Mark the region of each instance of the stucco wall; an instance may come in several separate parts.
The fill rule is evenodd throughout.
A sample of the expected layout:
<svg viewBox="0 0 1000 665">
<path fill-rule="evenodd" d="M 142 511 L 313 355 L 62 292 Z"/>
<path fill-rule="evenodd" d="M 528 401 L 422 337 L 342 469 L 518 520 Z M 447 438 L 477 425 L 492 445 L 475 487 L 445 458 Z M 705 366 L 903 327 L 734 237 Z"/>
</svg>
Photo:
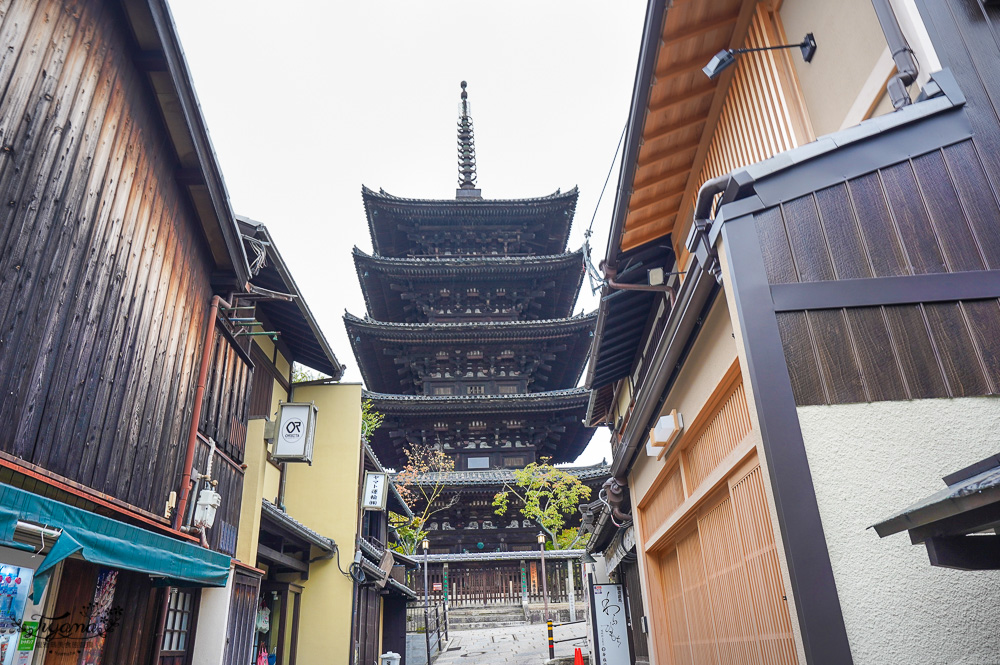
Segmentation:
<svg viewBox="0 0 1000 665">
<path fill-rule="evenodd" d="M 800 82 L 802 92 L 816 136 L 837 131 L 886 45 L 885 40 L 870 0 L 841 0 L 837 2 L 816 2 L 812 0 L 786 0 L 781 4 L 780 15 L 789 42 L 798 43 L 806 33 L 813 32 L 817 43 L 817 50 L 811 63 L 805 63 L 798 51 L 794 52 L 791 58 Z"/>
<path fill-rule="evenodd" d="M 293 397 L 296 402 L 315 402 L 318 409 L 313 465 L 288 463 L 285 502 L 289 515 L 326 537 L 334 539 L 340 549 L 340 563 L 345 570 L 354 557 L 359 497 L 358 482 L 360 469 L 361 405 L 361 386 L 357 384 L 334 384 L 294 388 Z M 298 582 L 305 588 L 302 593 L 297 658 L 300 663 L 347 663 L 350 650 L 350 638 L 353 583 L 341 574 L 334 560 L 321 560 L 310 564 L 309 579 Z"/>
<path fill-rule="evenodd" d="M 669 414 L 675 407 L 683 417 L 685 429 L 692 423 L 736 358 L 736 346 L 727 302 L 719 297 L 711 310 L 699 335 L 665 403 L 661 414 Z M 665 465 L 665 461 L 647 456 L 644 450 L 637 456 L 630 478 L 630 487 L 634 504 L 640 502 Z"/>
<path fill-rule="evenodd" d="M 855 664 L 906 663 L 912 665 L 952 663 L 992 663 L 1000 661 L 1000 575 L 995 572 L 967 572 L 931 567 L 924 547 L 911 545 L 905 533 L 881 539 L 868 527 L 945 486 L 940 477 L 999 452 L 1000 398 L 962 398 L 829 406 L 799 407 L 798 413 Z"/>
<path fill-rule="evenodd" d="M 191 665 L 217 665 L 222 662 L 226 645 L 230 600 L 234 575 L 231 567 L 226 586 L 221 588 L 205 588 L 201 592 L 197 626 L 192 656 Z"/>
</svg>

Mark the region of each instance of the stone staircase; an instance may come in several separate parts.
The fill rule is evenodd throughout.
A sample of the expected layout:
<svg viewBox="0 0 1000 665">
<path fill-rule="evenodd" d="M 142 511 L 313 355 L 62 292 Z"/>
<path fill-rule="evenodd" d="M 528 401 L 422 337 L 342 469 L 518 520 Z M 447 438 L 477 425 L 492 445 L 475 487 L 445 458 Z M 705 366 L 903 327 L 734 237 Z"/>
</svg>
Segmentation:
<svg viewBox="0 0 1000 665">
<path fill-rule="evenodd" d="M 449 631 L 459 631 L 524 625 L 528 623 L 521 605 L 511 606 L 497 606 L 466 606 L 450 608 L 448 614 Z"/>
</svg>

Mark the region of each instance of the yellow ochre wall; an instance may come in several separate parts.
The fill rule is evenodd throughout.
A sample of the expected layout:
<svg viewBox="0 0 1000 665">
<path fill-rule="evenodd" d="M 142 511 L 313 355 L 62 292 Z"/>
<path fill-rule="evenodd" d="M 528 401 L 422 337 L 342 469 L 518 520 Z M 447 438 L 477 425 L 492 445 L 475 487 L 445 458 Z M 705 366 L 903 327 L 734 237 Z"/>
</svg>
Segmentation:
<svg viewBox="0 0 1000 665">
<path fill-rule="evenodd" d="M 238 560 L 251 566 L 256 565 L 260 523 L 261 502 L 264 497 L 273 502 L 277 496 L 280 479 L 280 473 L 274 465 L 267 462 L 264 434 L 265 419 L 255 418 L 248 422 L 244 461 L 247 466 L 245 471 L 236 554 Z M 279 401 L 286 398 L 281 384 L 274 380 L 270 413 L 276 413 Z M 253 340 L 269 358 L 274 357 L 274 345 L 268 338 L 258 337 Z M 289 365 L 279 352 L 277 358 L 279 367 L 284 367 L 286 375 Z M 266 372 L 263 367 L 256 371 Z"/>
<path fill-rule="evenodd" d="M 357 530 L 358 486 L 361 458 L 361 384 L 329 384 L 295 387 L 291 399 L 296 402 L 315 402 L 318 409 L 317 426 L 312 465 L 288 464 L 284 504 L 290 516 L 326 537 L 334 539 L 340 548 L 341 566 L 346 568 L 353 558 Z M 311 564 L 309 579 L 297 582 L 303 586 L 299 628 L 298 663 L 349 662 L 353 586 L 350 579 L 340 574 L 335 560 L 320 560 Z"/>
</svg>

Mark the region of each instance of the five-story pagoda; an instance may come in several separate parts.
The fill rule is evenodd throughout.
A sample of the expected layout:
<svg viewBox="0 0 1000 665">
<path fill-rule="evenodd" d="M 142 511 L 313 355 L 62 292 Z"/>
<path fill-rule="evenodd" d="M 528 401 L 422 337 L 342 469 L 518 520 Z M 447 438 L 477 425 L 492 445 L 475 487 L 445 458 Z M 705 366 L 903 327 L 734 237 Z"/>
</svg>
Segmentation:
<svg viewBox="0 0 1000 665">
<path fill-rule="evenodd" d="M 426 524 L 433 554 L 521 552 L 537 549 L 538 526 L 513 511 L 501 519 L 493 513 L 492 498 L 512 476 L 511 470 L 548 457 L 555 463 L 574 461 L 590 440 L 592 431 L 583 425 L 589 393 L 575 387 L 587 358 L 596 315 L 571 316 L 584 274 L 583 251 L 565 252 L 577 199 L 577 189 L 534 199 L 485 200 L 477 187 L 473 127 L 463 81 L 459 118 L 459 186 L 455 200 L 406 199 L 362 188 L 374 254 L 354 250 L 354 260 L 368 310 L 366 318 L 345 315 L 346 328 L 374 408 L 386 417 L 370 442 L 383 464 L 399 469 L 406 463 L 405 449 L 412 446 L 436 446 L 455 460 L 455 472 L 427 475 L 421 482 L 447 484 L 447 495 L 461 494 L 461 500 Z M 606 466 L 574 468 L 570 470 L 594 487 L 606 476 Z"/>
</svg>

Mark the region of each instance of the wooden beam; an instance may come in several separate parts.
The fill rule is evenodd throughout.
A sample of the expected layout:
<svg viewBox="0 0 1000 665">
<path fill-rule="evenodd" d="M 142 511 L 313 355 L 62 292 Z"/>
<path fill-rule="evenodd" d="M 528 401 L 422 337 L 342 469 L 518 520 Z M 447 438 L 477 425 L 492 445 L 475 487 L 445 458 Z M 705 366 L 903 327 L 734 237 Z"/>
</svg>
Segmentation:
<svg viewBox="0 0 1000 665">
<path fill-rule="evenodd" d="M 658 68 L 655 75 L 654 85 L 664 82 L 692 71 L 700 71 L 708 62 L 715 53 L 701 53 L 686 62 L 672 65 L 668 63 L 662 69 Z"/>
<path fill-rule="evenodd" d="M 674 157 L 681 153 L 699 148 L 702 136 L 699 136 L 694 139 L 682 144 L 664 149 L 646 157 L 641 152 L 637 163 L 639 170 Z"/>
<path fill-rule="evenodd" d="M 668 99 L 655 105 L 651 104 L 648 108 L 649 113 L 658 113 L 695 99 L 706 96 L 714 92 L 717 87 L 716 83 L 710 81 L 709 83 L 700 87 L 694 89 L 680 96 L 668 97 Z"/>
<path fill-rule="evenodd" d="M 704 116 L 698 115 L 689 119 L 670 125 L 661 128 L 644 135 L 643 138 L 643 144 L 654 141 L 674 133 L 686 130 L 699 125 L 703 124 L 707 121 Z"/>
<path fill-rule="evenodd" d="M 670 179 L 677 176 L 686 175 L 690 172 L 690 165 L 683 166 L 675 168 L 670 171 L 663 173 L 654 175 L 634 185 L 631 194 L 633 196 L 640 193 L 644 190 L 659 185 L 662 181 Z"/>
<path fill-rule="evenodd" d="M 683 186 L 675 188 L 664 194 L 648 202 L 639 205 L 635 207 L 630 207 L 629 212 L 630 215 L 675 197 L 684 193 L 685 189 Z"/>
<path fill-rule="evenodd" d="M 309 566 L 307 562 L 294 558 L 270 548 L 262 544 L 258 544 L 258 557 L 266 559 L 284 567 L 303 573 L 308 573 Z"/>
<path fill-rule="evenodd" d="M 925 541 L 931 565 L 961 570 L 1000 570 L 1000 535 L 968 535 L 952 537 L 934 537 Z"/>
<path fill-rule="evenodd" d="M 685 41 L 696 38 L 725 27 L 737 23 L 738 16 L 731 16 L 709 22 L 707 21 L 692 29 L 683 28 L 683 31 L 676 34 L 666 34 L 662 36 L 665 43 Z"/>
</svg>

